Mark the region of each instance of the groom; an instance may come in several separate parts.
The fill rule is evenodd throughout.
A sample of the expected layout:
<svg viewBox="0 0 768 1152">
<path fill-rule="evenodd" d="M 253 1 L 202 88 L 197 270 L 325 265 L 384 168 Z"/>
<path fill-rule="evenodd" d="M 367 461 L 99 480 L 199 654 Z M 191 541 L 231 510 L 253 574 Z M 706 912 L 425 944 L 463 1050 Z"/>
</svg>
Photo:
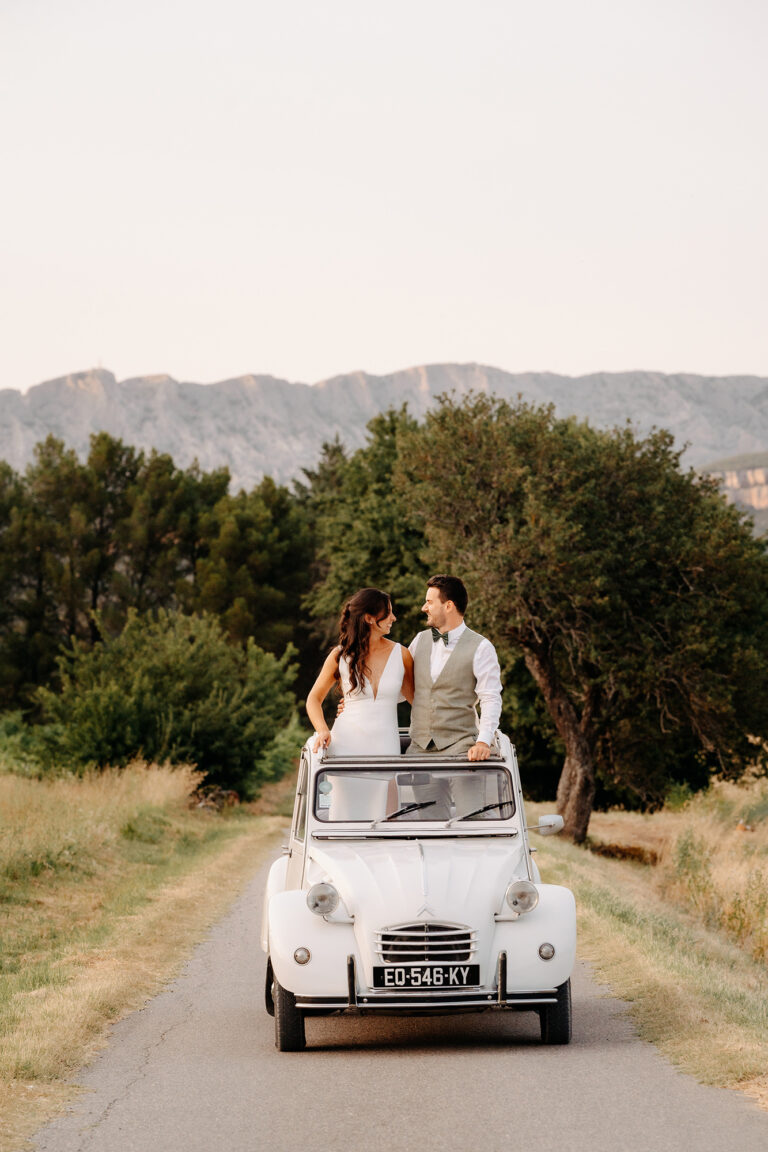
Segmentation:
<svg viewBox="0 0 768 1152">
<path fill-rule="evenodd" d="M 412 707 L 409 753 L 438 752 L 448 756 L 466 752 L 469 761 L 481 761 L 490 757 L 490 746 L 501 715 L 501 683 L 498 657 L 490 641 L 466 627 L 464 620 L 468 599 L 464 584 L 458 577 L 437 574 L 429 580 L 423 608 L 430 628 L 418 634 L 409 646 L 414 662 L 415 695 Z M 478 731 L 476 703 L 480 704 L 480 722 Z"/>
</svg>

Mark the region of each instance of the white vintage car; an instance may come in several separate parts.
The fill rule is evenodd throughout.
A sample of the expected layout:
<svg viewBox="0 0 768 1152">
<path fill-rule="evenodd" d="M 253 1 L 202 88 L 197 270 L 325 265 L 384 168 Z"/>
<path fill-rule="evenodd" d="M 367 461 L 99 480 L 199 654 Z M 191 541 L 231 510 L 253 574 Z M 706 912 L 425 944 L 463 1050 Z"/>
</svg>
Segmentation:
<svg viewBox="0 0 768 1152">
<path fill-rule="evenodd" d="M 480 763 L 436 754 L 378 757 L 341 757 L 311 752 L 309 741 L 302 751 L 289 845 L 268 872 L 261 945 L 267 953 L 266 1007 L 275 1018 L 276 1047 L 286 1052 L 305 1048 L 305 1017 L 335 1014 L 440 1014 L 473 1011 L 533 1011 L 539 1014 L 544 1044 L 566 1044 L 571 1038 L 570 978 L 574 962 L 576 935 L 574 896 L 567 888 L 542 883 L 529 843 L 515 749 L 505 735 L 497 733 L 491 759 Z M 535 830 L 545 835 L 562 829 L 560 816 L 543 816 Z"/>
</svg>

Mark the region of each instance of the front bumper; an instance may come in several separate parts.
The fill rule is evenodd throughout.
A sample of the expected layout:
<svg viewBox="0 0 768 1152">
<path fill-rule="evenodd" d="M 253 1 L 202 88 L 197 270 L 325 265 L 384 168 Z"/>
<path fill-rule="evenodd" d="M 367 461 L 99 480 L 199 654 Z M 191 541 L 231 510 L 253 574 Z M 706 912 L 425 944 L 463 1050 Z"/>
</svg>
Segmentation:
<svg viewBox="0 0 768 1152">
<path fill-rule="evenodd" d="M 494 1010 L 534 1010 L 544 1005 L 557 1003 L 557 988 L 510 992 L 506 990 L 507 978 L 507 953 L 500 951 L 496 968 L 496 986 L 494 990 L 474 989 L 465 993 L 435 989 L 425 993 L 423 989 L 413 990 L 399 990 L 396 994 L 367 989 L 358 994 L 355 955 L 347 956 L 347 994 L 345 998 L 296 995 L 296 1006 L 304 1012 L 315 1015 L 334 1014 L 445 1014 Z"/>
</svg>

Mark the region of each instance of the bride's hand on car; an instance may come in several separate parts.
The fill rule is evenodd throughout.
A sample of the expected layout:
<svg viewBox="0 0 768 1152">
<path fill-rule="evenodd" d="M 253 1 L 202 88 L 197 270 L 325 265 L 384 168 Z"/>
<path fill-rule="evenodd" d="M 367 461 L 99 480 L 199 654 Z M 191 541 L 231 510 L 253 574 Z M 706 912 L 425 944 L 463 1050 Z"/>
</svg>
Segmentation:
<svg viewBox="0 0 768 1152">
<path fill-rule="evenodd" d="M 330 729 L 326 728 L 317 732 L 315 740 L 312 747 L 313 752 L 317 752 L 322 748 L 327 748 L 331 741 L 331 734 Z"/>
</svg>

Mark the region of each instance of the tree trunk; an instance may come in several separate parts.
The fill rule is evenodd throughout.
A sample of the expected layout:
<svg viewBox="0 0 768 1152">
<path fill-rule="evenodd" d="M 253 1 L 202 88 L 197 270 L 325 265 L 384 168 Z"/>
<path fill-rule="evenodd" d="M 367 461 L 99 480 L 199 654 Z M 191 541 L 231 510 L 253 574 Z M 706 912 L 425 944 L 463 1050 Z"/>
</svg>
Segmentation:
<svg viewBox="0 0 768 1152">
<path fill-rule="evenodd" d="M 557 808 L 564 820 L 564 832 L 578 844 L 585 841 L 595 793 L 595 768 L 591 748 L 573 704 L 560 682 L 548 653 L 537 649 L 525 648 L 525 662 L 543 695 L 547 709 L 565 746 L 566 756 L 557 791 Z"/>
</svg>

